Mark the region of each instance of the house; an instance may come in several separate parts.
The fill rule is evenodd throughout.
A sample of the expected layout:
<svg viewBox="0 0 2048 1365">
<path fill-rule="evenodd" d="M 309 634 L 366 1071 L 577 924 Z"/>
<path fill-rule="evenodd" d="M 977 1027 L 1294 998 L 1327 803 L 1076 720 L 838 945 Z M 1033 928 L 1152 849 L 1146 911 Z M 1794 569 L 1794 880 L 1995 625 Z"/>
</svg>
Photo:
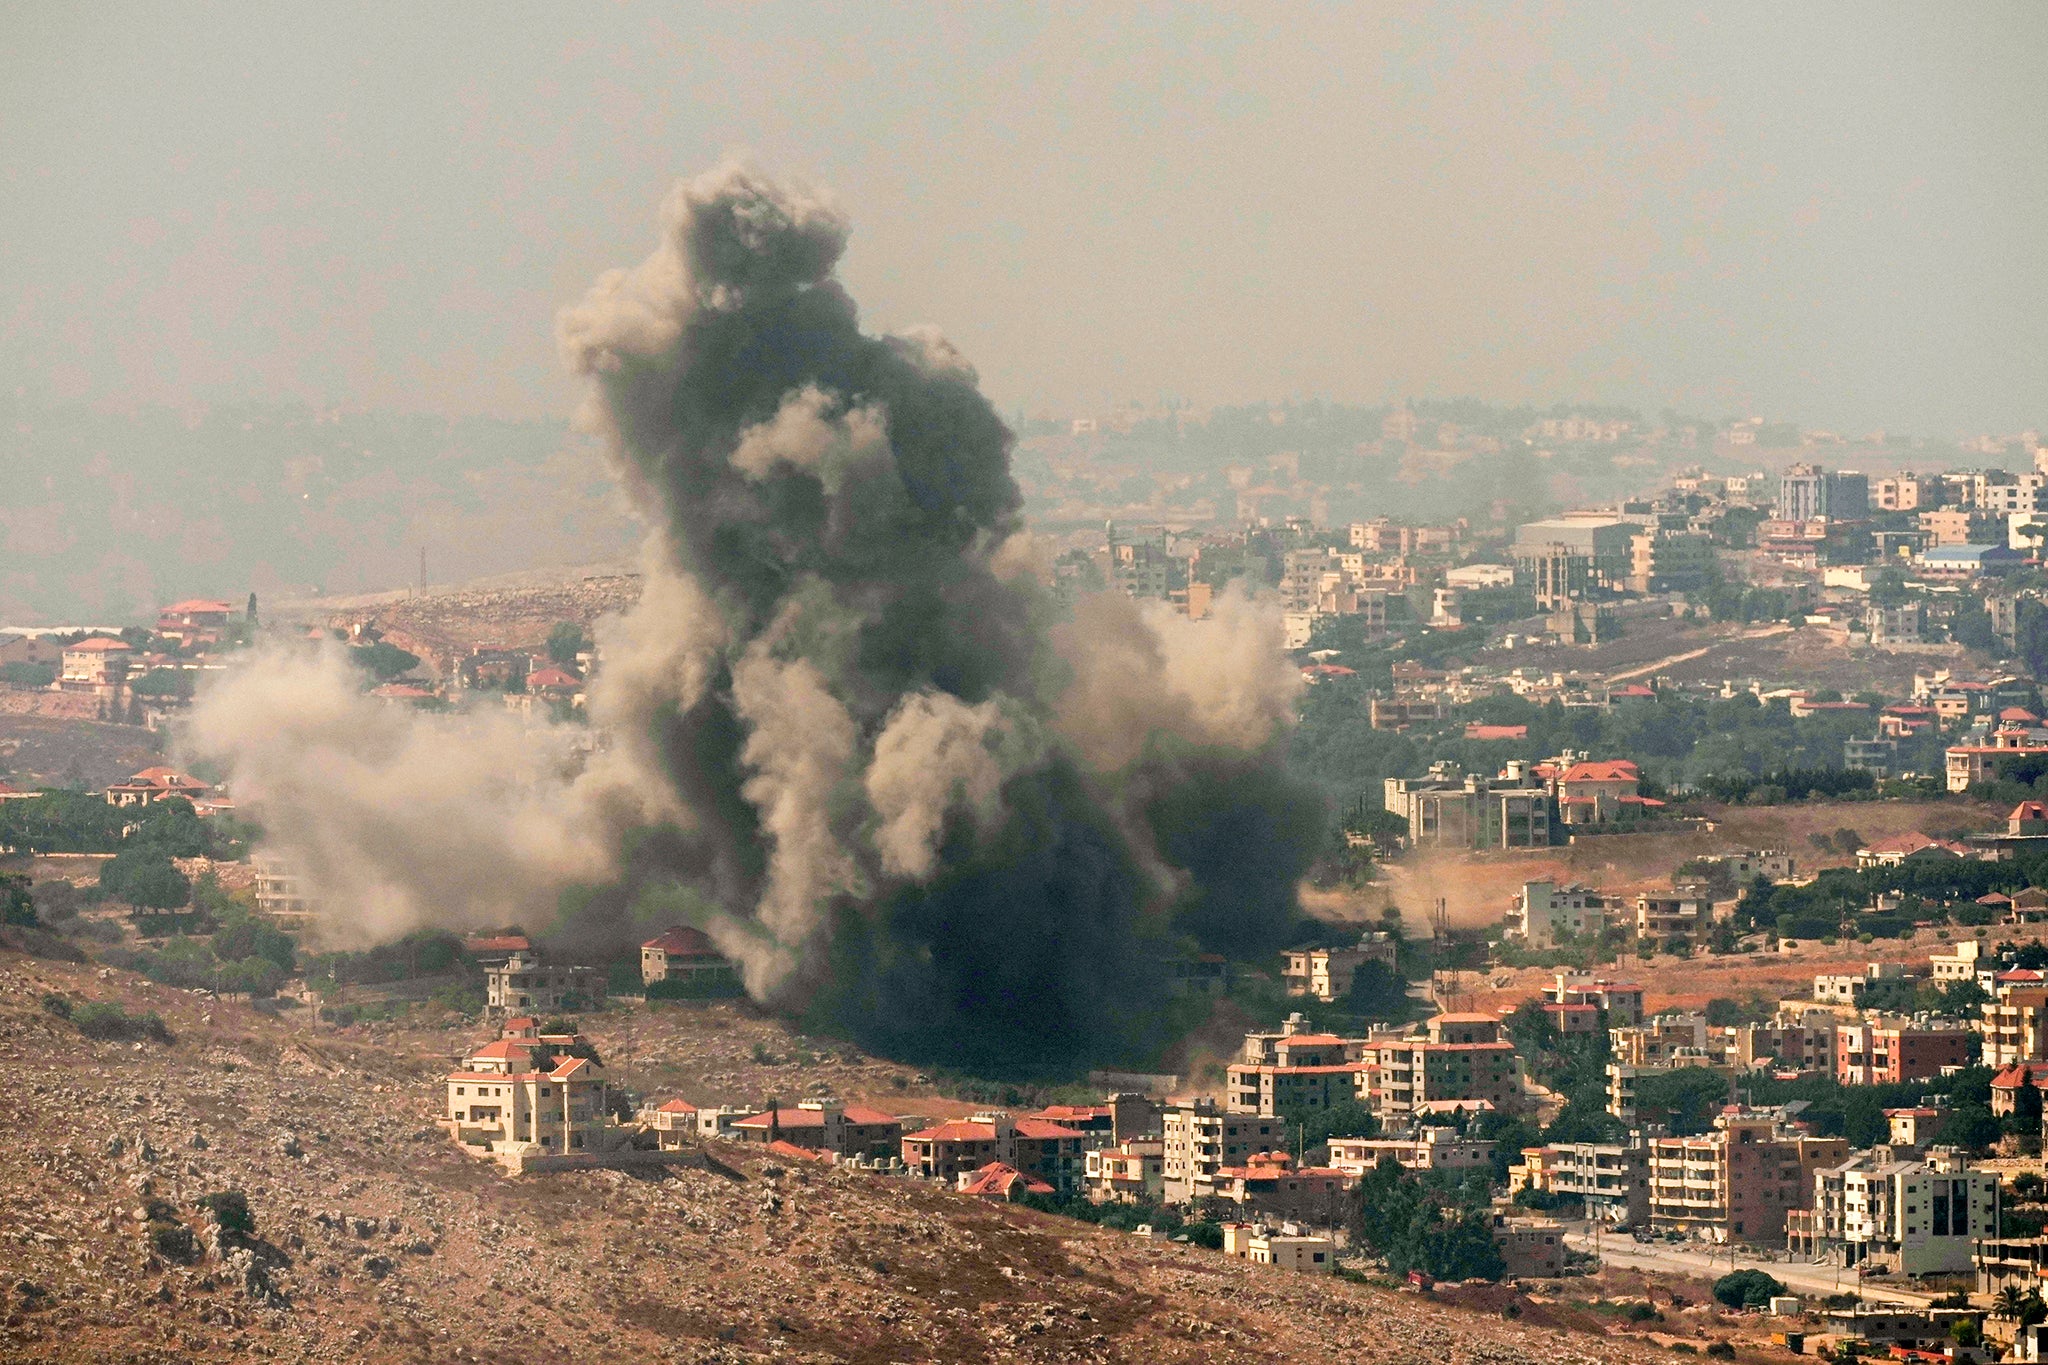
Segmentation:
<svg viewBox="0 0 2048 1365">
<path fill-rule="evenodd" d="M 1858 869 L 1901 866 L 1909 861 L 1948 860 L 1975 856 L 1974 851 L 1963 845 L 1950 841 L 1938 840 L 1918 831 L 1910 831 L 1889 839 L 1879 841 L 1856 852 Z"/>
<path fill-rule="evenodd" d="M 698 1107 L 678 1098 L 666 1101 L 647 1113 L 646 1121 L 649 1128 L 656 1134 L 658 1147 L 662 1150 L 674 1150 L 684 1145 L 684 1138 L 696 1136 Z"/>
<path fill-rule="evenodd" d="M 673 982 L 685 993 L 695 995 L 731 994 L 740 988 L 738 973 L 733 963 L 717 951 L 708 936 L 693 927 L 672 926 L 660 935 L 641 944 L 641 972 L 644 985 L 649 987 Z"/>
<path fill-rule="evenodd" d="M 182 645 L 218 644 L 225 638 L 234 608 L 227 603 L 201 599 L 189 599 L 160 609 L 155 629 L 157 635 L 176 641 Z"/>
<path fill-rule="evenodd" d="M 1435 1101 L 1449 1101 L 1460 1104 L 1482 1101 L 1503 1112 L 1519 1105 L 1522 1093 L 1520 1061 L 1513 1042 L 1503 1040 L 1443 1041 L 1438 1039 L 1388 1036 L 1373 1039 L 1366 1055 L 1369 1065 L 1366 1077 L 1373 1109 L 1384 1120 L 1414 1114 Z M 1453 1023 L 1452 1032 L 1466 1031 Z M 1498 1020 L 1488 1020 L 1497 1031 Z"/>
<path fill-rule="evenodd" d="M 529 693 L 550 701 L 570 701 L 583 689 L 583 679 L 558 667 L 547 667 L 528 673 L 525 678 L 526 689 Z"/>
<path fill-rule="evenodd" d="M 995 1160 L 1048 1182 L 1063 1194 L 1079 1191 L 1085 1170 L 1086 1135 L 1059 1125 L 992 1112 L 975 1115 L 972 1119 L 951 1121 L 901 1136 L 902 1162 L 914 1173 L 953 1184 L 963 1172 L 972 1172 Z"/>
<path fill-rule="evenodd" d="M 1561 821 L 1568 826 L 1603 825 L 1637 820 L 1664 803 L 1639 796 L 1640 773 L 1635 764 L 1628 760 L 1574 762 L 1556 780 L 1556 798 Z"/>
<path fill-rule="evenodd" d="M 442 1128 L 467 1151 L 514 1161 L 532 1155 L 598 1154 L 626 1146 L 628 1137 L 611 1113 L 603 1068 L 580 1035 L 500 1038 L 474 1049 L 458 1069 L 446 1075 L 447 1106 Z"/>
<path fill-rule="evenodd" d="M 1091 1149 L 1085 1153 L 1083 1182 L 1086 1195 L 1094 1203 L 1156 1204 L 1164 1201 L 1164 1139 L 1157 1137 L 1134 1137 L 1121 1140 L 1113 1146 Z"/>
<path fill-rule="evenodd" d="M 1418 1125 L 1412 1136 L 1403 1138 L 1334 1137 L 1328 1140 L 1329 1167 L 1357 1179 L 1389 1158 L 1405 1169 L 1425 1171 L 1471 1169 L 1491 1166 L 1495 1144 L 1492 1140 L 1462 1136 L 1454 1127 L 1440 1124 Z"/>
<path fill-rule="evenodd" d="M 1916 1106 L 1883 1110 L 1889 1129 L 1890 1142 L 1895 1146 L 1917 1149 L 1928 1145 L 1941 1128 L 1947 1112 L 1939 1108 Z M 1994 1090 L 1994 1103 L 1997 1097 Z"/>
<path fill-rule="evenodd" d="M 1545 991 L 1546 998 L 1557 1004 L 1592 1004 L 1604 1012 L 1611 1026 L 1631 1026 L 1644 1018 L 1644 990 L 1638 984 L 1576 975 L 1561 970 L 1556 975 L 1554 985 Z"/>
<path fill-rule="evenodd" d="M 283 927 L 302 927 L 311 923 L 316 915 L 316 904 L 295 868 L 272 854 L 258 854 L 251 857 L 256 903 L 258 913 Z"/>
<path fill-rule="evenodd" d="M 1045 1181 L 1029 1176 L 1002 1162 L 991 1162 L 971 1172 L 963 1172 L 957 1177 L 959 1193 L 1002 1202 L 1013 1202 L 1027 1195 L 1051 1196 L 1055 1188 Z"/>
<path fill-rule="evenodd" d="M 1492 1233 L 1508 1276 L 1515 1279 L 1560 1277 L 1564 1270 L 1563 1225 L 1551 1220 L 1519 1218 L 1496 1215 Z"/>
<path fill-rule="evenodd" d="M 1840 1242 L 1846 1267 L 1872 1263 L 1906 1275 L 1959 1274 L 1970 1269 L 1973 1247 L 1978 1238 L 1995 1237 L 1999 1226 L 1999 1179 L 1993 1171 L 1973 1170 L 1961 1153 L 1949 1148 L 1934 1148 L 1924 1161 L 1896 1160 L 1889 1149 L 1877 1148 L 1815 1173 L 1811 1227 L 1819 1237 Z"/>
<path fill-rule="evenodd" d="M 62 651 L 58 686 L 61 690 L 87 692 L 110 695 L 125 683 L 133 648 L 121 640 L 102 636 L 96 636 L 65 646 Z"/>
<path fill-rule="evenodd" d="M 1281 1150 L 1249 1155 L 1240 1166 L 1225 1165 L 1196 1177 L 1193 1196 L 1196 1202 L 1212 1199 L 1227 1202 L 1244 1214 L 1336 1224 L 1344 1218 L 1351 1175 L 1333 1168 L 1295 1167 L 1291 1155 Z"/>
<path fill-rule="evenodd" d="M 136 773 L 124 782 L 109 785 L 105 793 L 108 804 L 117 807 L 144 806 L 174 797 L 181 797 L 196 802 L 205 798 L 213 789 L 211 785 L 169 768 L 153 767 Z"/>
<path fill-rule="evenodd" d="M 513 952 L 503 963 L 484 967 L 487 997 L 486 1012 L 492 1015 L 531 1010 L 542 1012 L 576 1011 L 600 1003 L 606 995 L 605 973 L 594 967 L 543 962 L 538 955 L 528 950 Z"/>
<path fill-rule="evenodd" d="M 1994 999 L 1983 1004 L 1978 1029 L 1982 1037 L 1981 1065 L 2001 1069 L 2028 1062 L 2048 1060 L 2048 984 L 2040 981 L 2009 982 L 1998 981 Z"/>
<path fill-rule="evenodd" d="M 1993 1114 L 2002 1117 L 2014 1114 L 2018 1110 L 2020 1092 L 2029 1086 L 2038 1091 L 2048 1091 L 2048 1061 L 2030 1061 L 2017 1063 L 1996 1072 L 1991 1082 L 1990 1108 Z"/>
<path fill-rule="evenodd" d="M 1271 1116 L 1309 1109 L 1326 1109 L 1358 1099 L 1369 1040 L 1304 1031 L 1303 1015 L 1291 1014 L 1278 1034 L 1248 1034 L 1239 1060 L 1226 1067 L 1227 1107 L 1231 1113 Z"/>
<path fill-rule="evenodd" d="M 1576 884 L 1559 885 L 1554 879 L 1527 881 L 1509 907 L 1504 930 L 1506 936 L 1525 942 L 1531 949 L 1548 950 L 1568 938 L 1597 938 L 1609 925 L 1610 898 L 1599 890 Z"/>
<path fill-rule="evenodd" d="M 1306 1234 L 1290 1224 L 1276 1230 L 1259 1223 L 1229 1222 L 1223 1224 L 1223 1253 L 1259 1264 L 1315 1273 L 1329 1273 L 1335 1269 L 1335 1244 L 1329 1237 Z"/>
<path fill-rule="evenodd" d="M 780 1141 L 811 1151 L 838 1155 L 886 1158 L 896 1154 L 903 1139 L 901 1123 L 893 1115 L 861 1105 L 842 1105 L 833 1100 L 809 1099 L 800 1101 L 796 1108 L 771 1108 L 731 1123 L 730 1135 L 739 1140 L 768 1143 Z"/>
<path fill-rule="evenodd" d="M 1639 893 L 1635 902 L 1636 932 L 1639 938 L 1649 942 L 1694 941 L 1712 920 L 1713 910 L 1711 892 L 1704 883 L 1675 884 L 1670 893 Z"/>
<path fill-rule="evenodd" d="M 1392 972 L 1397 962 L 1398 944 L 1384 931 L 1366 934 L 1356 945 L 1293 950 L 1283 953 L 1282 979 L 1289 995 L 1311 997 L 1326 1002 L 1333 1002 L 1349 994 L 1358 970 L 1369 962 L 1379 962 Z"/>
<path fill-rule="evenodd" d="M 463 952 L 485 967 L 503 963 L 515 954 L 531 953 L 534 945 L 527 936 L 520 934 L 502 934 L 469 937 L 462 941 Z"/>
<path fill-rule="evenodd" d="M 1885 963 L 1869 963 L 1863 973 L 1823 973 L 1815 976 L 1812 998 L 1818 1002 L 1859 1006 L 1872 983 L 1905 980 L 1906 972 L 1903 964 Z"/>
</svg>

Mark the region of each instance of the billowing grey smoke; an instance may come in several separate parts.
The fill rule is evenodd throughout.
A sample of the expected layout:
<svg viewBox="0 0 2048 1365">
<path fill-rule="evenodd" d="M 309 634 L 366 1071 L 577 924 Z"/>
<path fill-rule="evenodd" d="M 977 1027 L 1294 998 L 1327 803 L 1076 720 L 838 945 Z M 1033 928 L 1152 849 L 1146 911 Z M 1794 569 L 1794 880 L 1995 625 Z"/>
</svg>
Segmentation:
<svg viewBox="0 0 2048 1365">
<path fill-rule="evenodd" d="M 659 249 L 636 269 L 610 273 L 559 321 L 563 356 L 593 383 L 586 419 L 607 435 L 625 482 L 652 527 L 642 602 L 598 632 L 604 663 L 591 688 L 592 720 L 608 738 L 603 764 L 558 797 L 592 807 L 570 827 L 610 830 L 607 873 L 592 878 L 580 842 L 563 868 L 566 940 L 618 939 L 679 910 L 693 914 L 742 965 L 755 995 L 898 1054 L 987 1069 L 1037 1071 L 1142 1050 L 1160 1019 L 1175 951 L 1269 952 L 1296 917 L 1294 887 L 1321 832 L 1321 805 L 1284 777 L 1279 760 L 1297 677 L 1281 652 L 1276 612 L 1231 592 L 1207 623 L 1108 596 L 1059 621 L 1034 574 L 1008 464 L 1009 437 L 960 354 L 937 335 L 867 336 L 834 273 L 848 226 L 823 197 L 730 166 L 677 187 L 665 204 Z"/>
</svg>

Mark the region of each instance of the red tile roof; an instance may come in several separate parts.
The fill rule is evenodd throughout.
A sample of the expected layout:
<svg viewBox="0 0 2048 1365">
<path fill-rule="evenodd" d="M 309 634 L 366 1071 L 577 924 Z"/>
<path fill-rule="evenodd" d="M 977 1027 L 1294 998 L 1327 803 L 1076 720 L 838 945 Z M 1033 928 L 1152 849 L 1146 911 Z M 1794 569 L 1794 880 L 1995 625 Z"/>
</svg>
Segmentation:
<svg viewBox="0 0 2048 1365">
<path fill-rule="evenodd" d="M 658 1106 L 656 1112 L 663 1113 L 697 1113 L 697 1107 L 682 1099 L 673 1099 Z"/>
<path fill-rule="evenodd" d="M 766 1111 L 735 1122 L 734 1127 L 750 1129 L 768 1129 L 772 1112 L 776 1129 L 807 1128 L 823 1128 L 825 1116 L 821 1110 L 797 1108 L 779 1108 L 772 1111 Z M 840 1111 L 845 1122 L 859 1126 L 893 1125 L 897 1123 L 896 1116 L 865 1106 L 848 1104 Z"/>
<path fill-rule="evenodd" d="M 642 948 L 662 951 L 665 955 L 675 957 L 720 957 L 710 938 L 699 930 L 689 926 L 673 926 L 658 936 L 643 943 Z"/>
<path fill-rule="evenodd" d="M 1464 736 L 1465 740 L 1486 741 L 1509 740 L 1523 740 L 1527 738 L 1527 725 L 1491 725 L 1474 722 L 1468 722 L 1465 727 Z"/>
<path fill-rule="evenodd" d="M 191 599 L 160 608 L 160 615 L 185 614 L 202 612 L 221 613 L 231 612 L 233 608 L 229 603 L 199 599 Z"/>
<path fill-rule="evenodd" d="M 1044 1181 L 1027 1176 L 1010 1166 L 999 1162 L 993 1162 L 975 1170 L 967 1183 L 962 1186 L 962 1192 L 980 1197 L 1012 1198 L 1015 1190 L 1020 1185 L 1026 1194 L 1045 1195 L 1053 1194 L 1053 1187 Z"/>
<path fill-rule="evenodd" d="M 86 652 L 95 653 L 132 652 L 132 647 L 122 641 L 105 637 L 95 637 L 64 647 L 66 652 Z"/>
<path fill-rule="evenodd" d="M 529 688 L 553 689 L 558 688 L 574 688 L 582 685 L 582 680 L 560 668 L 546 668 L 527 674 L 526 683 Z"/>
<path fill-rule="evenodd" d="M 1638 781 L 1640 775 L 1637 767 L 1632 761 L 1624 760 L 1576 762 L 1563 774 L 1562 782 L 1573 782 Z"/>
</svg>

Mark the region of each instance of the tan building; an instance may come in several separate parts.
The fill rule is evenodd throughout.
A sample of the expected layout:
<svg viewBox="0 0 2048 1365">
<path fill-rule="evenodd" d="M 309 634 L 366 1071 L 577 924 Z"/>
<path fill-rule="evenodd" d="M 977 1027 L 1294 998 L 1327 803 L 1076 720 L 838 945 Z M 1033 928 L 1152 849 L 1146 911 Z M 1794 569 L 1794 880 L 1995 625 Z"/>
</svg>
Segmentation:
<svg viewBox="0 0 2048 1365">
<path fill-rule="evenodd" d="M 1287 1123 L 1277 1119 L 1229 1112 L 1204 1098 L 1168 1107 L 1163 1116 L 1163 1190 L 1167 1203 L 1188 1203 L 1195 1195 L 1199 1183 L 1208 1183 L 1225 1166 L 1241 1166 L 1251 1155 L 1286 1150 L 1289 1142 Z"/>
<path fill-rule="evenodd" d="M 641 944 L 641 970 L 644 986 L 671 983 L 709 995 L 727 993 L 739 989 L 739 978 L 733 963 L 717 951 L 708 936 L 693 927 L 673 926 L 660 935 Z"/>
<path fill-rule="evenodd" d="M 1846 1139 L 1778 1135 L 1771 1118 L 1732 1112 L 1717 1117 L 1713 1131 L 1697 1137 L 1662 1137 L 1649 1139 L 1650 1223 L 1653 1229 L 1678 1231 L 1717 1241 L 1738 1241 L 1767 1246 L 1783 1244 L 1788 1210 L 1807 1208 L 1816 1170 L 1843 1163 L 1850 1153 Z"/>
<path fill-rule="evenodd" d="M 796 1108 L 779 1108 L 754 1114 L 731 1124 L 732 1137 L 762 1143 L 781 1141 L 803 1148 L 840 1155 L 885 1158 L 898 1154 L 903 1139 L 902 1126 L 895 1116 L 861 1105 L 842 1105 L 833 1100 L 812 1099 L 800 1101 Z"/>
<path fill-rule="evenodd" d="M 446 1078 L 447 1106 L 442 1126 L 459 1144 L 479 1155 L 498 1156 L 599 1154 L 626 1145 L 627 1135 L 610 1113 L 606 1080 L 587 1043 L 578 1035 L 531 1036 L 503 1037 L 476 1049 Z"/>
<path fill-rule="evenodd" d="M 1635 924 L 1638 937 L 1649 942 L 1663 942 L 1675 939 L 1693 943 L 1713 921 L 1711 892 L 1703 885 L 1677 885 L 1668 893 L 1639 893 L 1635 900 Z"/>
<path fill-rule="evenodd" d="M 67 691 L 95 692 L 109 696 L 126 682 L 133 650 L 126 642 L 108 637 L 93 637 L 63 647 L 58 686 Z"/>
<path fill-rule="evenodd" d="M 1368 962 L 1378 962 L 1392 972 L 1396 967 L 1398 946 L 1388 933 L 1373 933 L 1352 946 L 1291 950 L 1283 954 L 1282 979 L 1290 996 L 1310 996 L 1323 1002 L 1333 1002 L 1349 994 L 1357 971 Z"/>
<path fill-rule="evenodd" d="M 974 1172 L 994 1161 L 1048 1182 L 1063 1193 L 1079 1192 L 1085 1174 L 1086 1135 L 1056 1124 L 1030 1119 L 1014 1119 L 1004 1113 L 982 1113 L 969 1120 L 947 1122 L 901 1137 L 902 1162 L 915 1173 L 951 1184 L 962 1174 Z"/>
<path fill-rule="evenodd" d="M 501 964 L 484 967 L 488 1013 L 576 1011 L 593 1006 L 605 998 L 605 974 L 594 967 L 544 963 L 531 951 L 515 953 Z"/>
<path fill-rule="evenodd" d="M 1981 1065 L 2000 1069 L 2021 1063 L 2048 1059 L 2048 985 L 2030 984 L 2001 988 L 1997 999 L 1983 1005 L 1979 1029 L 1982 1035 Z"/>
<path fill-rule="evenodd" d="M 1306 1031 L 1303 1015 L 1290 1014 L 1279 1033 L 1246 1035 L 1239 1059 L 1226 1069 L 1226 1106 L 1231 1113 L 1271 1116 L 1309 1109 L 1322 1109 L 1358 1100 L 1369 1040 Z"/>
<path fill-rule="evenodd" d="M 1283 1150 L 1249 1156 L 1242 1166 L 1224 1166 L 1195 1180 L 1194 1201 L 1219 1200 L 1233 1205 L 1241 1214 L 1311 1222 L 1329 1227 L 1343 1221 L 1347 1212 L 1347 1190 L 1353 1178 L 1333 1168 L 1295 1168 L 1292 1157 Z"/>
<path fill-rule="evenodd" d="M 1560 1277 L 1564 1270 L 1563 1225 L 1549 1220 L 1496 1217 L 1493 1234 L 1508 1276 L 1517 1279 Z"/>
<path fill-rule="evenodd" d="M 1512 1042 L 1498 1039 L 1499 1021 L 1488 1016 L 1447 1015 L 1431 1020 L 1429 1037 L 1381 1037 L 1370 1040 L 1367 1077 L 1373 1108 L 1382 1118 L 1410 1114 L 1434 1102 L 1483 1102 L 1503 1111 L 1517 1108 L 1522 1096 L 1520 1060 Z"/>
<path fill-rule="evenodd" d="M 1405 1169 L 1425 1171 L 1473 1169 L 1492 1165 L 1495 1142 L 1461 1135 L 1452 1126 L 1437 1124 L 1419 1125 L 1413 1136 L 1398 1138 L 1334 1137 L 1328 1140 L 1329 1167 L 1355 1179 L 1378 1166 L 1382 1161 L 1390 1158 Z"/>
<path fill-rule="evenodd" d="M 1114 1146 L 1089 1150 L 1084 1157 L 1084 1185 L 1087 1196 L 1094 1203 L 1156 1204 L 1164 1201 L 1164 1138 L 1127 1138 Z"/>
<path fill-rule="evenodd" d="M 1231 1222 L 1223 1225 L 1223 1251 L 1225 1255 L 1247 1259 L 1253 1263 L 1315 1273 L 1331 1273 L 1335 1264 L 1335 1246 L 1330 1238 L 1284 1227 L 1276 1230 L 1262 1224 Z"/>
<path fill-rule="evenodd" d="M 1509 1168 L 1508 1192 L 1511 1197 L 1524 1189 L 1581 1201 L 1589 1218 L 1617 1225 L 1639 1225 L 1648 1217 L 1648 1151 L 1639 1141 L 1628 1144 L 1572 1143 L 1522 1149 L 1523 1162 Z"/>
</svg>

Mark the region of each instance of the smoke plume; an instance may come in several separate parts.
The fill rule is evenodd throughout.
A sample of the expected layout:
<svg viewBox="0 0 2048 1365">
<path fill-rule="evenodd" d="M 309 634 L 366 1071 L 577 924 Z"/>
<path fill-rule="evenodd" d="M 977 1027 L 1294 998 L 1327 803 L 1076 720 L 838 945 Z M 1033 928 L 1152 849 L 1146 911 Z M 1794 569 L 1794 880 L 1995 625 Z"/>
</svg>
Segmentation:
<svg viewBox="0 0 2048 1365">
<path fill-rule="evenodd" d="M 193 744 L 229 762 L 238 788 L 279 845 L 370 935 L 414 922 L 497 923 L 562 892 L 561 944 L 603 947 L 687 911 L 739 962 L 754 996 L 897 1054 L 986 1069 L 1043 1070 L 1140 1050 L 1152 1040 L 1176 953 L 1268 953 L 1296 918 L 1294 887 L 1321 833 L 1321 803 L 1286 778 L 1281 761 L 1297 676 L 1281 652 L 1276 612 L 1234 591 L 1205 623 L 1107 594 L 1061 618 L 1029 565 L 1007 433 L 959 352 L 934 333 L 869 336 L 835 274 L 848 224 L 824 196 L 731 166 L 679 185 L 664 203 L 658 247 L 636 268 L 608 273 L 558 321 L 561 354 L 591 385 L 582 420 L 604 436 L 650 531 L 641 601 L 597 632 L 603 662 L 588 691 L 598 752 L 580 765 L 471 718 L 411 720 L 346 694 L 331 662 L 268 663 L 201 700 Z"/>
</svg>

